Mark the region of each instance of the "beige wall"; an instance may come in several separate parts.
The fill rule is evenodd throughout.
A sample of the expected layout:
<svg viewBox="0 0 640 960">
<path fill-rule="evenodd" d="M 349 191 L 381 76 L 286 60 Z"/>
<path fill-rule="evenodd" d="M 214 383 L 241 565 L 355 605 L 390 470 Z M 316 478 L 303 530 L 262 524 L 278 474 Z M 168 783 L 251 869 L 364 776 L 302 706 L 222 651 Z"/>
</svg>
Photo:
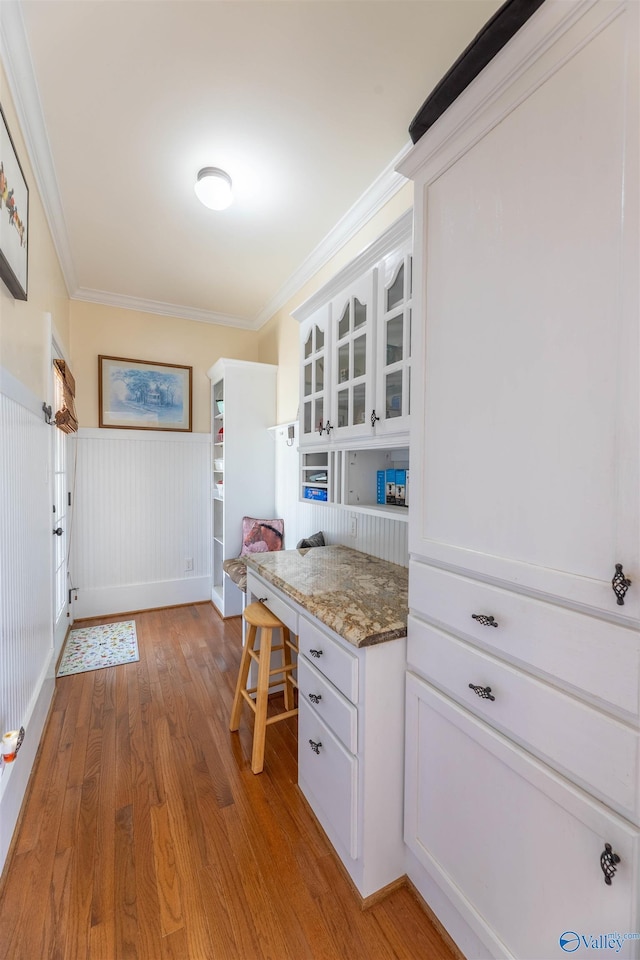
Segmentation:
<svg viewBox="0 0 640 960">
<path fill-rule="evenodd" d="M 48 388 L 51 327 L 52 322 L 62 342 L 63 349 L 69 350 L 69 324 L 67 292 L 47 222 L 9 90 L 5 73 L 0 64 L 0 100 L 29 190 L 28 257 L 28 298 L 27 302 L 15 300 L 0 280 L 0 365 L 43 400 L 47 397 Z M 6 216 L 4 208 L 0 215 Z"/>
<path fill-rule="evenodd" d="M 98 355 L 105 355 L 145 361 L 167 362 L 192 366 L 193 410 L 193 432 L 208 432 L 210 428 L 210 382 L 205 372 L 221 357 L 258 361 L 258 345 L 256 333 L 223 326 L 77 301 L 70 301 L 70 328 L 72 355 L 72 369 L 76 382 L 76 405 L 80 427 L 98 427 Z"/>
<path fill-rule="evenodd" d="M 413 185 L 408 183 L 350 241 L 267 322 L 258 333 L 259 351 L 259 361 L 278 365 L 277 422 L 284 423 L 297 420 L 299 397 L 299 325 L 290 314 L 383 233 L 388 227 L 413 205 Z"/>
</svg>

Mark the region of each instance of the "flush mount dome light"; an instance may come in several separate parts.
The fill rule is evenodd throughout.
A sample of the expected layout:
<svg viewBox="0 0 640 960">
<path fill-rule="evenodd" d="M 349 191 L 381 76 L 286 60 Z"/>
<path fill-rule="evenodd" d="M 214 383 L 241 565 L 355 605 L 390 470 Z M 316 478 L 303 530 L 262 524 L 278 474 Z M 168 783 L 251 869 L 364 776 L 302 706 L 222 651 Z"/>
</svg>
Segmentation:
<svg viewBox="0 0 640 960">
<path fill-rule="evenodd" d="M 223 210 L 231 204 L 232 198 L 232 181 L 230 176 L 220 168 L 212 167 L 204 167 L 198 173 L 194 189 L 197 196 L 204 205 L 213 210 Z"/>
</svg>

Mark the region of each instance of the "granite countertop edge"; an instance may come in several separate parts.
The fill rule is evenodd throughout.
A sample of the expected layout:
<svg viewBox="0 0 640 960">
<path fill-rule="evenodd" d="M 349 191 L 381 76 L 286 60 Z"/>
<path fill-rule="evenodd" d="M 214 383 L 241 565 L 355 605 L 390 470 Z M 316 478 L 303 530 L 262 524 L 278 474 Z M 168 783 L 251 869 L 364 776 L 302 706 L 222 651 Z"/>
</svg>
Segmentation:
<svg viewBox="0 0 640 960">
<path fill-rule="evenodd" d="M 285 579 L 269 568 L 269 553 L 246 556 L 247 567 L 272 585 L 288 598 L 351 645 L 360 648 L 407 637 L 408 604 L 404 616 L 387 616 L 388 623 L 381 623 L 367 619 L 366 609 L 362 607 L 357 616 L 348 613 L 362 605 L 362 597 L 348 588 L 328 592 L 320 590 L 316 593 L 305 593 L 295 587 L 295 583 Z M 345 547 L 340 549 L 340 558 L 360 557 L 364 563 L 374 563 L 377 570 L 384 570 L 388 567 L 397 577 L 399 572 L 403 580 L 409 575 L 405 568 L 379 560 Z M 283 551 L 288 554 L 296 553 L 303 558 L 310 550 Z M 328 548 L 309 548 L 321 552 Z"/>
</svg>

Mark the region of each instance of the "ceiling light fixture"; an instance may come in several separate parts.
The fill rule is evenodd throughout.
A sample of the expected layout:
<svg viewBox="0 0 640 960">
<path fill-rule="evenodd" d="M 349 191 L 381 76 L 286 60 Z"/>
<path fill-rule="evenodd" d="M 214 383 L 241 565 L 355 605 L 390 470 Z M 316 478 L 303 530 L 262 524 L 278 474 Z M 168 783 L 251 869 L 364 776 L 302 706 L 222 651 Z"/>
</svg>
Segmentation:
<svg viewBox="0 0 640 960">
<path fill-rule="evenodd" d="M 194 189 L 199 200 L 207 207 L 214 210 L 222 210 L 228 207 L 232 201 L 232 181 L 230 176 L 220 168 L 214 167 L 204 167 L 198 173 Z"/>
</svg>

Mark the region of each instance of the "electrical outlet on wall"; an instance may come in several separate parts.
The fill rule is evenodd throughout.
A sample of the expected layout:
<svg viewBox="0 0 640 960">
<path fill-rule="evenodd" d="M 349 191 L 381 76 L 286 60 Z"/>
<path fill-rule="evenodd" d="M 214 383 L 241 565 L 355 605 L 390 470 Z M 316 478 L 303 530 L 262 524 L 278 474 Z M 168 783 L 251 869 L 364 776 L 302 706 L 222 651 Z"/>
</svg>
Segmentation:
<svg viewBox="0 0 640 960">
<path fill-rule="evenodd" d="M 193 559 L 191 558 L 186 558 L 185 561 L 185 572 L 189 572 L 193 571 Z"/>
<path fill-rule="evenodd" d="M 351 537 L 357 537 L 357 517 L 355 514 L 351 514 L 350 517 L 349 529 L 349 533 Z"/>
</svg>

